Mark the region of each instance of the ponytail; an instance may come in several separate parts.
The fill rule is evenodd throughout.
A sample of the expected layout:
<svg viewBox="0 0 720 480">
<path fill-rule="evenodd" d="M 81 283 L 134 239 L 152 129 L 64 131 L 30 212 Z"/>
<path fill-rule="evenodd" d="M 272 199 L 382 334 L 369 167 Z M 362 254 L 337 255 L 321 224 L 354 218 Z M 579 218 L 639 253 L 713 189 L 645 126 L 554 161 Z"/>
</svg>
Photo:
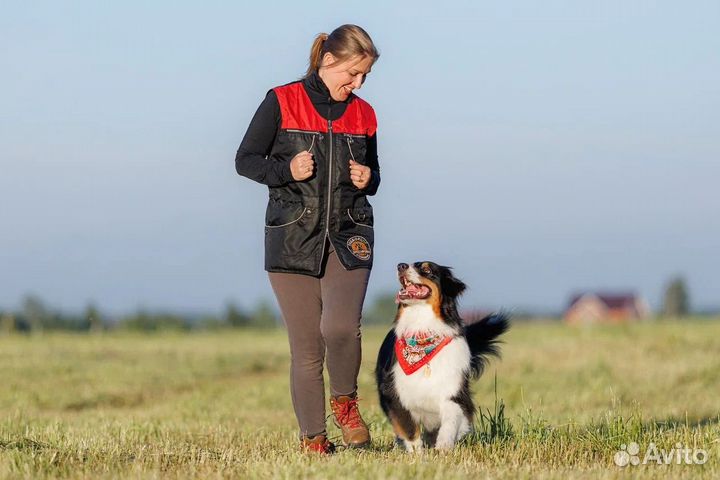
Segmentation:
<svg viewBox="0 0 720 480">
<path fill-rule="evenodd" d="M 323 47 L 326 40 L 328 39 L 329 35 L 325 33 L 319 33 L 315 38 L 312 45 L 309 60 L 309 64 L 306 76 L 310 75 L 318 70 L 322 62 L 322 58 L 324 53 Z"/>
</svg>

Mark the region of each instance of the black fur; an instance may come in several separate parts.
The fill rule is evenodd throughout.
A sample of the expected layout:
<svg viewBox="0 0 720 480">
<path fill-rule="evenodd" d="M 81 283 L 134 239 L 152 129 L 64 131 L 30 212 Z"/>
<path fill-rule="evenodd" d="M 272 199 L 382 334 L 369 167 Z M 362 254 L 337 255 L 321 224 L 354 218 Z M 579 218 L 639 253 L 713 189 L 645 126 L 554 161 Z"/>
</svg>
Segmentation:
<svg viewBox="0 0 720 480">
<path fill-rule="evenodd" d="M 432 281 L 439 286 L 441 294 L 441 312 L 445 323 L 455 328 L 459 334 L 462 329 L 463 322 L 457 310 L 457 300 L 466 289 L 466 285 L 454 276 L 451 267 L 443 266 L 430 262 L 425 261 L 423 262 L 416 262 L 412 265 L 420 275 Z"/>
<path fill-rule="evenodd" d="M 498 337 L 504 333 L 509 329 L 509 316 L 504 312 L 492 314 L 475 323 L 465 326 L 464 331 L 465 336 L 471 351 L 471 369 L 473 378 L 479 378 L 488 362 L 490 356 L 500 357 Z"/>
<path fill-rule="evenodd" d="M 378 356 L 375 374 L 380 398 L 380 405 L 386 415 L 390 414 L 388 408 L 390 404 L 397 400 L 394 387 L 394 383 L 392 379 L 392 370 L 393 366 L 397 361 L 394 349 L 396 337 L 394 330 L 390 330 L 386 336 L 380 348 Z"/>
</svg>

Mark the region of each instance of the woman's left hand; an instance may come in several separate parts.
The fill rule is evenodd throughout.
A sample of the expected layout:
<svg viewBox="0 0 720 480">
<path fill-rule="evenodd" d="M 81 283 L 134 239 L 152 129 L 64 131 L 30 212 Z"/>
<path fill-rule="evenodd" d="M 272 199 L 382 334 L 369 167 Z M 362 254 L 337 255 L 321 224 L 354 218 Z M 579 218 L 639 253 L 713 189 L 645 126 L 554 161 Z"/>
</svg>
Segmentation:
<svg viewBox="0 0 720 480">
<path fill-rule="evenodd" d="M 359 189 L 363 189 L 367 187 L 370 181 L 371 177 L 371 171 L 370 167 L 366 166 L 354 161 L 355 160 L 349 160 L 350 170 L 350 177 L 353 184 Z"/>
</svg>

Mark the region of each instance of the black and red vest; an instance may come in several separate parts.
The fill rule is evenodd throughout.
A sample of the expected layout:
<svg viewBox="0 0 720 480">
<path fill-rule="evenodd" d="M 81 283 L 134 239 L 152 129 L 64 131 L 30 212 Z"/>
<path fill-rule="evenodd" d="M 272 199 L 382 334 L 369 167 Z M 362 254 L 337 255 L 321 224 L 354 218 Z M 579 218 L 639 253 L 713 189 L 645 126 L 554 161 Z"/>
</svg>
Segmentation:
<svg viewBox="0 0 720 480">
<path fill-rule="evenodd" d="M 373 211 L 363 191 L 354 186 L 350 178 L 349 159 L 365 164 L 366 143 L 368 136 L 374 135 L 377 127 L 375 115 L 371 105 L 354 95 L 350 96 L 344 113 L 338 120 L 328 121 L 319 114 L 300 81 L 273 89 L 280 105 L 281 123 L 270 154 L 272 161 L 289 162 L 299 151 L 313 152 L 315 167 L 314 175 L 303 181 L 292 181 L 280 186 L 270 187 L 265 222 L 265 269 L 269 271 L 307 274 L 317 276 L 321 274 L 326 238 L 332 243 L 340 261 L 346 269 L 371 268 L 374 252 Z"/>
</svg>

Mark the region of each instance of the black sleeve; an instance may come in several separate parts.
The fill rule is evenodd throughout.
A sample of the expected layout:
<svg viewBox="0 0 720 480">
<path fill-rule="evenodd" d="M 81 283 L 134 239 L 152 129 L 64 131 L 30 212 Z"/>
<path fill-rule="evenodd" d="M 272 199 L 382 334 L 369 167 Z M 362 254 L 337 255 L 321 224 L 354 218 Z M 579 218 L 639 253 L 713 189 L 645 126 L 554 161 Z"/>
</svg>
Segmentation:
<svg viewBox="0 0 720 480">
<path fill-rule="evenodd" d="M 279 103 L 275 92 L 270 90 L 258 108 L 248 128 L 236 154 L 235 163 L 237 173 L 260 183 L 270 186 L 279 186 L 292 181 L 292 175 L 290 170 L 289 161 L 281 161 L 268 158 L 274 142 L 275 137 L 279 129 L 281 119 Z"/>
<path fill-rule="evenodd" d="M 375 135 L 368 137 L 366 152 L 366 163 L 371 169 L 371 178 L 369 184 L 364 190 L 366 195 L 375 195 L 380 184 L 380 171 L 377 150 L 377 132 Z"/>
</svg>

